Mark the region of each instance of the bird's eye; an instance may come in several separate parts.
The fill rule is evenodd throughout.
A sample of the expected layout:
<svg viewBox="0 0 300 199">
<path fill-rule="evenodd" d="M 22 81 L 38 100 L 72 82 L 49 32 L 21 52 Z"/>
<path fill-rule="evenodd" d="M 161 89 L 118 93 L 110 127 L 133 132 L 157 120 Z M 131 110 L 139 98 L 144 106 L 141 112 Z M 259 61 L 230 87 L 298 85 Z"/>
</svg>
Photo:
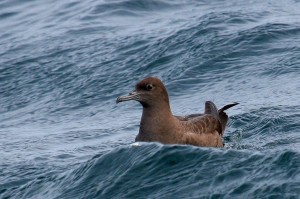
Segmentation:
<svg viewBox="0 0 300 199">
<path fill-rule="evenodd" d="M 149 91 L 153 89 L 153 85 L 151 84 L 147 84 L 146 87 L 147 90 Z"/>
</svg>

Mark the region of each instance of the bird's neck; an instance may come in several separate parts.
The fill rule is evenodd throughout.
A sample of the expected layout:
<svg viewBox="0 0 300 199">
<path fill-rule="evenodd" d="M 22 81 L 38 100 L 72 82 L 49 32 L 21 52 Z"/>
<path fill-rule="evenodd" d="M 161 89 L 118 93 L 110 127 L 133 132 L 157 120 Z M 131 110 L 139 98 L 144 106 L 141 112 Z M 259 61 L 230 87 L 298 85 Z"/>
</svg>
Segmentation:
<svg viewBox="0 0 300 199">
<path fill-rule="evenodd" d="M 176 121 L 173 115 L 172 114 L 169 104 L 165 104 L 167 105 L 156 107 L 144 107 L 140 125 L 139 135 L 138 135 L 136 140 L 138 141 L 142 141 L 144 140 L 142 139 L 162 142 L 163 140 L 168 139 L 173 136 L 172 134 L 176 125 Z"/>
</svg>

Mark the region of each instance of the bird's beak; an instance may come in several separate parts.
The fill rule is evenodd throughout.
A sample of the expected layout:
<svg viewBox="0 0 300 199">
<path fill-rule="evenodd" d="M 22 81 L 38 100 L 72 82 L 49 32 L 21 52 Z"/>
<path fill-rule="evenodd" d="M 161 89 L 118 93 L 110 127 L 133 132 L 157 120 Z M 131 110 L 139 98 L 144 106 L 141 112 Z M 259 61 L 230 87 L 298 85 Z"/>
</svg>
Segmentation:
<svg viewBox="0 0 300 199">
<path fill-rule="evenodd" d="M 127 101 L 132 100 L 136 100 L 138 101 L 140 97 L 138 92 L 136 91 L 132 91 L 134 92 L 130 92 L 129 95 L 125 96 L 121 96 L 117 98 L 116 103 Z"/>
</svg>

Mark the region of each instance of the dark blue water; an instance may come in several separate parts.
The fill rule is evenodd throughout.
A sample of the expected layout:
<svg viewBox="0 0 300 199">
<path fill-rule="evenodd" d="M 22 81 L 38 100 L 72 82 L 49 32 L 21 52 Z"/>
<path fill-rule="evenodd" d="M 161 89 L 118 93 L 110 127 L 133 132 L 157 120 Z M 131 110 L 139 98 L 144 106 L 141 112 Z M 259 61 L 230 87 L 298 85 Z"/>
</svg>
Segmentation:
<svg viewBox="0 0 300 199">
<path fill-rule="evenodd" d="M 108 1 L 50 0 L 39 1 L 1 0 L 0 8 L 0 198 L 239 198 L 300 198 L 300 1 L 224 1 L 112 0 Z M 173 113 L 179 115 L 202 112 L 205 100 L 213 100 L 218 106 L 237 101 L 240 105 L 229 110 L 230 120 L 225 136 L 225 149 L 202 148 L 190 146 L 162 145 L 155 143 L 132 145 L 137 134 L 142 109 L 138 103 L 131 102 L 115 105 L 116 97 L 128 93 L 137 81 L 151 75 L 161 77 L 169 91 Z"/>
</svg>

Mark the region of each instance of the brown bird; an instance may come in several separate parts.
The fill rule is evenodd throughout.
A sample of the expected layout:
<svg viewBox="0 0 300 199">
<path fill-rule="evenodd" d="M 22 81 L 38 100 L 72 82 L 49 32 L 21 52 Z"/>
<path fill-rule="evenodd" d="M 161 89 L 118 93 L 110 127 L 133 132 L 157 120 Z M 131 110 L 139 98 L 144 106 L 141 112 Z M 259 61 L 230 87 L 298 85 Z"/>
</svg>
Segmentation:
<svg viewBox="0 0 300 199">
<path fill-rule="evenodd" d="M 205 112 L 202 114 L 194 114 L 186 116 L 174 116 L 171 111 L 168 93 L 164 85 L 160 79 L 153 77 L 148 77 L 136 84 L 134 91 L 127 96 L 121 96 L 117 98 L 117 103 L 131 100 L 135 100 L 141 103 L 143 107 L 143 111 L 141 119 L 139 133 L 134 141 L 149 142 L 159 142 L 165 144 L 184 144 L 209 147 L 223 147 L 223 135 L 228 120 L 228 116 L 224 111 L 238 104 L 238 103 L 229 104 L 218 110 L 214 103 L 210 101 L 205 102 Z"/>
</svg>

